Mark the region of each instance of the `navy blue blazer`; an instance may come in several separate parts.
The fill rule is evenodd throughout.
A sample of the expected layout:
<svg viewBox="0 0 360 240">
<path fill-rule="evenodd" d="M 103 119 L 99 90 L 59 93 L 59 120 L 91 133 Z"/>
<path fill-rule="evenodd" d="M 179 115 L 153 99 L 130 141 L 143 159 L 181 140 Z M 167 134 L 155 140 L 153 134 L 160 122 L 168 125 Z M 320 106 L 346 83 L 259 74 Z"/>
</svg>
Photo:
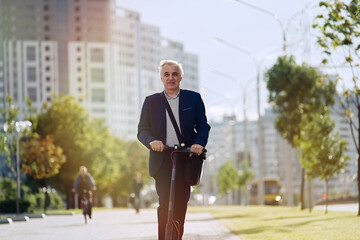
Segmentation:
<svg viewBox="0 0 360 240">
<path fill-rule="evenodd" d="M 207 122 L 207 118 L 205 112 L 205 106 L 199 93 L 192 91 L 181 89 L 179 97 L 179 110 L 180 130 L 186 145 L 189 147 L 194 144 L 198 144 L 204 147 L 206 146 L 208 139 L 210 127 Z M 161 95 L 163 93 L 157 93 L 152 95 L 147 96 L 143 104 L 142 110 L 139 123 L 137 136 L 139 141 L 148 148 L 150 148 L 150 143 L 154 140 L 161 140 L 165 145 L 166 141 L 166 108 Z M 149 160 L 149 170 L 150 176 L 154 176 L 160 168 L 165 155 L 161 152 L 150 151 Z"/>
</svg>

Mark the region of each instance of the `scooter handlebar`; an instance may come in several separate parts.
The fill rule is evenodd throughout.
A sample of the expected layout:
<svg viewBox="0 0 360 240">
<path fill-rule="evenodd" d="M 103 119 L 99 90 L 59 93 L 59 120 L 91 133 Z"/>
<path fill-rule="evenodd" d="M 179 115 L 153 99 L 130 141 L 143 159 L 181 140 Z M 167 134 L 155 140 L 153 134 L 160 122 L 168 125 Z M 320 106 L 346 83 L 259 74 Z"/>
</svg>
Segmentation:
<svg viewBox="0 0 360 240">
<path fill-rule="evenodd" d="M 172 147 L 165 145 L 164 151 L 165 150 L 167 150 L 172 151 L 177 150 L 183 153 L 192 153 L 197 155 L 199 154 L 190 151 L 190 147 L 183 147 L 176 145 Z M 204 157 L 207 151 L 204 147 L 200 155 L 204 155 Z"/>
</svg>

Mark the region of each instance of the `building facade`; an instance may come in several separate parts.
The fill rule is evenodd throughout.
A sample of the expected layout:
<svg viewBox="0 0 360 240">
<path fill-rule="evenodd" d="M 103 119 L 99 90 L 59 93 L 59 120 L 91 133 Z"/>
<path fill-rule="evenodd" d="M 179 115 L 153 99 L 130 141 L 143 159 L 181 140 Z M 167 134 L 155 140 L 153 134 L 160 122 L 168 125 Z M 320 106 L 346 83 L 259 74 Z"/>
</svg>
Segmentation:
<svg viewBox="0 0 360 240">
<path fill-rule="evenodd" d="M 146 96 L 163 89 L 158 70 L 159 60 L 166 58 L 177 60 L 183 64 L 185 74 L 182 88 L 194 90 L 199 90 L 198 59 L 196 55 L 185 51 L 182 43 L 168 40 L 172 44 L 162 45 L 162 38 L 159 27 L 141 22 L 141 17 L 139 13 L 117 6 L 115 0 L 94 1 L 90 0 L 0 0 L 0 94 L 2 107 L 6 107 L 4 98 L 7 94 L 12 97 L 15 104 L 20 107 L 19 119 L 23 119 L 27 96 L 38 110 L 44 102 L 50 102 L 53 94 L 71 94 L 88 111 L 91 117 L 103 119 L 113 134 L 125 140 L 136 140 L 137 125 L 143 101 Z"/>
</svg>

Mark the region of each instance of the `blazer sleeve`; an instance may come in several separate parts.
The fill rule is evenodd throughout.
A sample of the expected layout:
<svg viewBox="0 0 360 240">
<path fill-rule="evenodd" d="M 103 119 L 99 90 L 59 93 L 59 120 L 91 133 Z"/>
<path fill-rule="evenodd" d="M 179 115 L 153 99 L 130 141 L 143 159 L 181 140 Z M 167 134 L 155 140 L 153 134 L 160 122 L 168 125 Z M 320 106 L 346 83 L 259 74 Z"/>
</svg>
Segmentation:
<svg viewBox="0 0 360 240">
<path fill-rule="evenodd" d="M 198 93 L 198 98 L 196 102 L 196 122 L 194 127 L 196 131 L 196 135 L 194 143 L 202 146 L 205 147 L 208 141 L 209 133 L 211 126 L 207 123 L 207 119 L 205 110 L 205 106 L 201 97 Z"/>
<path fill-rule="evenodd" d="M 150 148 L 150 142 L 151 142 L 157 139 L 152 135 L 151 131 L 150 118 L 150 105 L 149 107 L 150 101 L 148 96 L 144 101 L 142 109 L 138 126 L 138 130 L 137 137 L 138 139 L 145 147 Z"/>
</svg>

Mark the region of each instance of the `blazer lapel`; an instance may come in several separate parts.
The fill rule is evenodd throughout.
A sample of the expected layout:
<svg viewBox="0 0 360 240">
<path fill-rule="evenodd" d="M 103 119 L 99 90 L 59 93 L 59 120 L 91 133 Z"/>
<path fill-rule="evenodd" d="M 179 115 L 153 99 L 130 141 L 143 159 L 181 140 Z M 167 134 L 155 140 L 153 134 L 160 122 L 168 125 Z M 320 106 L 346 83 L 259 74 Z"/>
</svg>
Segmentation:
<svg viewBox="0 0 360 240">
<path fill-rule="evenodd" d="M 183 95 L 184 95 L 182 90 L 180 88 L 179 103 L 179 113 L 180 129 L 181 133 L 183 133 L 183 117 L 182 115 L 183 111 L 182 111 L 184 108 L 186 99 L 185 98 Z"/>
</svg>

